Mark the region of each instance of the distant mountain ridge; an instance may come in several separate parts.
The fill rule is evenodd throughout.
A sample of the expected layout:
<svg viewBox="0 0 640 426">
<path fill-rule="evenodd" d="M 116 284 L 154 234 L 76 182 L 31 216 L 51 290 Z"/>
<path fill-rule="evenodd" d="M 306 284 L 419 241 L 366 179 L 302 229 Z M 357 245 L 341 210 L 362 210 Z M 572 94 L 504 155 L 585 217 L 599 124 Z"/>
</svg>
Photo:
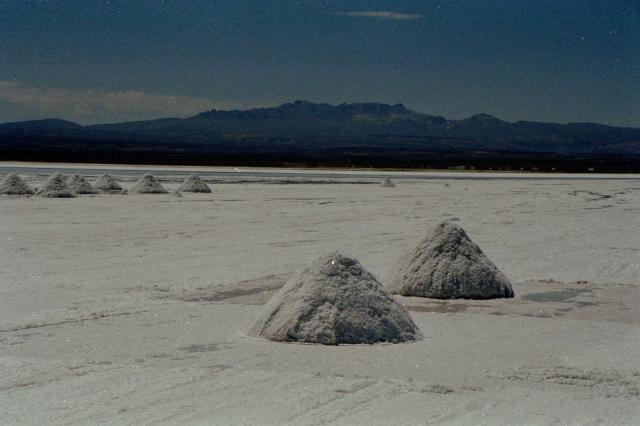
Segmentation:
<svg viewBox="0 0 640 426">
<path fill-rule="evenodd" d="M 80 129 L 84 127 L 77 123 L 61 119 L 44 119 L 42 120 L 34 120 L 15 122 L 0 123 L 0 130 L 29 130 L 33 131 L 38 130 L 57 130 Z"/>
<path fill-rule="evenodd" d="M 174 131 L 193 131 L 224 135 L 282 136 L 291 137 L 329 136 L 356 136 L 405 132 L 415 135 L 415 123 L 428 122 L 430 116 L 409 110 L 402 104 L 393 105 L 373 103 L 340 104 L 336 106 L 300 101 L 296 101 L 271 108 L 259 108 L 247 110 L 210 110 L 185 119 L 171 119 L 87 126 L 92 129 L 121 132 L 165 130 Z M 441 122 L 447 121 L 442 117 L 434 117 Z"/>
<path fill-rule="evenodd" d="M 475 149 L 494 149 L 524 151 L 565 152 L 592 152 L 640 154 L 640 128 L 616 127 L 593 123 L 576 123 L 562 124 L 527 121 L 507 122 L 482 112 L 465 119 L 453 120 L 412 111 L 401 104 L 355 103 L 335 105 L 296 101 L 275 107 L 244 110 L 210 110 L 188 118 L 174 118 L 84 126 L 67 121 L 54 119 L 0 124 L 0 139 L 5 135 L 49 135 L 74 137 L 105 138 L 112 137 L 149 141 L 169 139 L 204 142 L 210 137 L 292 138 L 297 139 L 324 137 L 347 138 L 365 138 L 396 137 L 438 139 L 440 144 L 449 144 L 453 150 L 466 145 Z"/>
</svg>

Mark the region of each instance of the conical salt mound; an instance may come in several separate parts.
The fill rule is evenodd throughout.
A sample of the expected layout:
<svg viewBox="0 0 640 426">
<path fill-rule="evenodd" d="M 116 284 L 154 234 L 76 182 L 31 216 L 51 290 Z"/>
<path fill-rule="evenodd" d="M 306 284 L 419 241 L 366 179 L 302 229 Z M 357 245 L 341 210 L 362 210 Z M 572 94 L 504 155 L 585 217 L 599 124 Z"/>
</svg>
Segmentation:
<svg viewBox="0 0 640 426">
<path fill-rule="evenodd" d="M 145 174 L 130 188 L 129 193 L 167 193 L 167 190 L 150 174 Z"/>
<path fill-rule="evenodd" d="M 122 191 L 122 188 L 118 181 L 110 175 L 106 174 L 100 176 L 96 182 L 94 186 L 98 191 L 109 192 Z"/>
<path fill-rule="evenodd" d="M 407 310 L 390 295 L 371 273 L 364 269 L 358 261 L 338 253 L 332 253 L 319 258 L 299 274 L 291 279 L 267 304 L 262 314 L 253 325 L 250 334 L 278 341 L 291 341 L 334 345 L 385 342 L 402 342 L 422 339 L 422 334 L 412 320 Z"/>
<path fill-rule="evenodd" d="M 60 173 L 50 176 L 44 185 L 36 194 L 38 196 L 52 198 L 70 198 L 75 197 L 75 194 L 68 188 L 65 177 Z"/>
<path fill-rule="evenodd" d="M 199 176 L 195 175 L 189 175 L 185 180 L 181 186 L 180 186 L 177 191 L 182 192 L 207 193 L 211 193 L 212 192 L 210 188 Z"/>
<path fill-rule="evenodd" d="M 506 277 L 486 256 L 476 244 L 472 242 L 462 228 L 450 222 L 443 222 L 434 228 L 427 237 L 412 250 L 399 259 L 389 275 L 386 285 L 392 293 L 407 296 L 416 296 L 441 299 L 454 299 L 458 298 L 483 299 L 510 297 L 514 295 L 510 282 Z"/>
<path fill-rule="evenodd" d="M 385 178 L 381 184 L 382 187 L 393 187 L 397 186 L 390 180 L 392 179 L 386 178 L 386 180 Z"/>
<path fill-rule="evenodd" d="M 86 180 L 82 175 L 78 174 L 74 174 L 67 179 L 67 184 L 70 189 L 77 194 L 96 194 L 97 192 Z"/>
<path fill-rule="evenodd" d="M 0 194 L 5 195 L 33 195 L 36 191 L 24 181 L 19 175 L 15 174 L 8 174 L 3 180 L 0 184 Z"/>
</svg>

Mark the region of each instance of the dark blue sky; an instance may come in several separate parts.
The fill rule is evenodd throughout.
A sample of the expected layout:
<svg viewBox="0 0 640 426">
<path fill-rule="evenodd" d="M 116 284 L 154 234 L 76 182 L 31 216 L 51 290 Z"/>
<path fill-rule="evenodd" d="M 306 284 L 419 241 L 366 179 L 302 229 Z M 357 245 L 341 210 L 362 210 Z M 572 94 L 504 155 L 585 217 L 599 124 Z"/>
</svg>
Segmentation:
<svg viewBox="0 0 640 426">
<path fill-rule="evenodd" d="M 277 104 L 298 99 L 333 103 L 371 101 L 390 103 L 400 102 L 418 111 L 459 119 L 481 111 L 509 120 L 588 121 L 640 127 L 640 0 L 441 0 L 401 1 L 117 0 L 0 0 L 0 121 L 56 116 L 86 123 L 187 115 L 210 108 L 239 108 Z"/>
</svg>

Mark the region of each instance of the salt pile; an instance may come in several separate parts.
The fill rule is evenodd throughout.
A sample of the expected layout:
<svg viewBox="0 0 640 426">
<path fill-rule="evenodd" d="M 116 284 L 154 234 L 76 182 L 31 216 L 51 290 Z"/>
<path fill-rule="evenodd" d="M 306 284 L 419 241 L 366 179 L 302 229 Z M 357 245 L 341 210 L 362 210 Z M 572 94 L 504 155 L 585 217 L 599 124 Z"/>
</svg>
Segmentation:
<svg viewBox="0 0 640 426">
<path fill-rule="evenodd" d="M 177 191 L 183 192 L 206 193 L 210 193 L 212 192 L 210 188 L 199 176 L 195 175 L 189 175 L 182 184 Z"/>
<path fill-rule="evenodd" d="M 0 184 L 0 194 L 7 195 L 33 195 L 36 191 L 24 181 L 19 175 L 15 174 L 8 174 L 3 180 Z"/>
<path fill-rule="evenodd" d="M 400 258 L 392 270 L 386 283 L 392 293 L 407 296 L 416 296 L 443 299 L 467 298 L 472 299 L 485 299 L 505 297 L 513 297 L 514 293 L 508 279 L 486 256 L 476 244 L 471 241 L 464 230 L 457 225 L 449 222 L 443 222 L 437 226 L 413 249 Z"/>
<path fill-rule="evenodd" d="M 266 305 L 263 313 L 253 325 L 250 334 L 278 341 L 290 341 L 325 344 L 329 345 L 386 342 L 403 342 L 421 339 L 422 335 L 405 308 L 394 299 L 375 278 L 357 260 L 338 253 L 332 253 L 321 257 L 287 283 Z"/>
<path fill-rule="evenodd" d="M 96 194 L 97 192 L 82 175 L 78 174 L 74 174 L 67 179 L 67 184 L 70 190 L 71 190 L 77 194 Z"/>
<path fill-rule="evenodd" d="M 393 187 L 397 186 L 388 178 L 385 178 L 381 184 L 382 187 Z"/>
<path fill-rule="evenodd" d="M 49 177 L 42 188 L 35 194 L 38 196 L 52 198 L 71 198 L 76 196 L 68 187 L 65 177 L 61 174 L 57 173 Z"/>
<path fill-rule="evenodd" d="M 134 193 L 148 193 L 146 194 L 155 193 L 167 193 L 167 190 L 157 181 L 153 175 L 149 174 L 145 174 L 130 188 L 129 192 Z"/>
<path fill-rule="evenodd" d="M 100 176 L 96 182 L 94 186 L 97 190 L 104 192 L 111 192 L 122 191 L 122 188 L 118 181 L 110 175 L 106 174 Z"/>
</svg>

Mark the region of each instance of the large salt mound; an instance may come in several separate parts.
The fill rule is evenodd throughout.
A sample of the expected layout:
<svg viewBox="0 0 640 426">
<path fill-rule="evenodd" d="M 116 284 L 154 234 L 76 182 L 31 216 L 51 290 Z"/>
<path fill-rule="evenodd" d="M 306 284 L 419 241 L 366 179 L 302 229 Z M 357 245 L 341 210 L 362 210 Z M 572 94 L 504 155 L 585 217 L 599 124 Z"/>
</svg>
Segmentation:
<svg viewBox="0 0 640 426">
<path fill-rule="evenodd" d="M 211 193 L 212 192 L 210 188 L 199 176 L 195 175 L 189 175 L 182 184 L 177 191 L 182 192 L 207 193 Z"/>
<path fill-rule="evenodd" d="M 397 186 L 388 178 L 385 178 L 381 184 L 382 187 L 393 187 Z"/>
<path fill-rule="evenodd" d="M 401 342 L 419 340 L 423 336 L 412 320 L 407 310 L 390 295 L 371 273 L 364 269 L 358 261 L 338 253 L 332 253 L 319 258 L 299 274 L 291 279 L 267 304 L 262 314 L 253 325 L 250 334 L 278 341 L 291 341 L 334 345 L 385 342 Z"/>
<path fill-rule="evenodd" d="M 38 196 L 52 198 L 70 198 L 75 197 L 75 194 L 68 188 L 65 177 L 60 173 L 50 176 L 44 185 L 36 194 Z"/>
<path fill-rule="evenodd" d="M 385 283 L 392 293 L 407 296 L 416 296 L 443 299 L 467 298 L 472 299 L 484 299 L 510 297 L 514 295 L 510 282 L 506 277 L 486 256 L 476 244 L 472 242 L 462 228 L 450 222 L 443 222 L 437 226 L 413 249 L 400 258 L 392 269 Z"/>
<path fill-rule="evenodd" d="M 167 193 L 167 190 L 150 174 L 145 174 L 130 188 L 129 193 Z"/>
<path fill-rule="evenodd" d="M 15 174 L 8 174 L 3 180 L 0 184 L 0 194 L 7 195 L 33 195 L 36 191 L 24 181 L 19 175 Z"/>
<path fill-rule="evenodd" d="M 77 194 L 96 194 L 97 192 L 86 180 L 82 175 L 78 174 L 74 174 L 67 179 L 67 185 L 71 190 Z"/>
<path fill-rule="evenodd" d="M 118 181 L 110 175 L 106 174 L 100 176 L 96 182 L 94 186 L 97 190 L 105 192 L 109 192 L 122 191 L 122 188 Z"/>
</svg>

